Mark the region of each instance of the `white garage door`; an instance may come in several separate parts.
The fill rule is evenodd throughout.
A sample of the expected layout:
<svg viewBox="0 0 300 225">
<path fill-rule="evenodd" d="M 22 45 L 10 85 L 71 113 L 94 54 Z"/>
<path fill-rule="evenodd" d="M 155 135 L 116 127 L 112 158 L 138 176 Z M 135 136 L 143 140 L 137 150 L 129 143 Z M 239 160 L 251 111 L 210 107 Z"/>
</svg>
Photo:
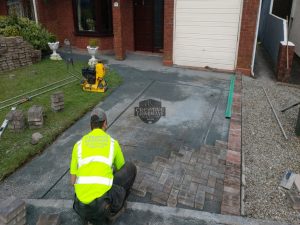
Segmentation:
<svg viewBox="0 0 300 225">
<path fill-rule="evenodd" d="M 183 66 L 202 67 L 207 67 L 226 70 L 235 70 L 238 43 L 241 14 L 242 0 L 175 0 L 174 31 L 174 52 L 173 59 L 175 64 Z"/>
</svg>

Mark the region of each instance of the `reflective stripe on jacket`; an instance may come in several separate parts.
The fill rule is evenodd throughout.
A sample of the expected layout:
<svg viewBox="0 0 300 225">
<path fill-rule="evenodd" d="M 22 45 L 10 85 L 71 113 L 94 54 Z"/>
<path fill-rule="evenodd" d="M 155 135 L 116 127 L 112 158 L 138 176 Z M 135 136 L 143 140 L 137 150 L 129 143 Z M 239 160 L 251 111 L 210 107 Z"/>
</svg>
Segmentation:
<svg viewBox="0 0 300 225">
<path fill-rule="evenodd" d="M 91 156 L 84 158 L 82 158 L 82 141 L 79 141 L 77 149 L 78 153 L 78 169 L 79 169 L 83 166 L 90 163 L 95 162 L 103 163 L 110 167 L 112 167 L 113 162 L 114 150 L 114 139 L 110 138 L 109 158 L 102 156 Z M 113 181 L 114 180 L 109 178 L 101 176 L 78 176 L 76 182 L 76 184 L 101 184 L 109 186 L 112 186 Z"/>
</svg>

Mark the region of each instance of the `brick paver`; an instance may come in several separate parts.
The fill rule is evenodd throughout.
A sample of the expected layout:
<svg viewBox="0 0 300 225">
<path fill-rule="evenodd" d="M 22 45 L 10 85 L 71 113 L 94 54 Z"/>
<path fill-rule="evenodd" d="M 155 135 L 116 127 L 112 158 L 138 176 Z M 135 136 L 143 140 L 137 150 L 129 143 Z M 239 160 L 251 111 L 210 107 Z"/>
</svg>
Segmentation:
<svg viewBox="0 0 300 225">
<path fill-rule="evenodd" d="M 12 224 L 17 225 L 25 225 L 26 223 L 26 209 L 25 202 L 12 196 L 4 200 L 0 200 L 0 224 L 3 225 L 8 225 Z"/>
<path fill-rule="evenodd" d="M 36 225 L 60 225 L 60 218 L 59 214 L 44 214 L 40 215 L 40 216 Z"/>
<path fill-rule="evenodd" d="M 240 183 L 241 175 L 241 128 L 241 121 L 242 103 L 241 92 L 242 84 L 240 75 L 238 75 L 235 84 L 235 89 L 234 94 L 232 111 L 233 111 L 230 124 L 228 143 L 228 149 L 226 157 L 225 177 L 224 182 L 224 191 L 222 204 L 221 209 L 221 214 L 237 215 L 241 215 L 241 181 Z"/>
<path fill-rule="evenodd" d="M 152 163 L 145 163 L 140 161 L 136 161 L 137 169 L 138 173 L 133 188 L 133 193 L 138 196 L 145 197 L 147 192 L 151 194 L 151 200 L 159 204 L 174 207 L 180 205 L 201 210 L 205 209 L 205 205 L 214 207 L 209 210 L 220 214 L 221 203 L 223 196 L 224 182 L 226 166 L 225 165 L 227 153 L 227 143 L 218 141 L 215 146 L 204 145 L 198 150 L 183 145 L 178 152 L 171 152 L 169 159 L 157 156 Z"/>
</svg>

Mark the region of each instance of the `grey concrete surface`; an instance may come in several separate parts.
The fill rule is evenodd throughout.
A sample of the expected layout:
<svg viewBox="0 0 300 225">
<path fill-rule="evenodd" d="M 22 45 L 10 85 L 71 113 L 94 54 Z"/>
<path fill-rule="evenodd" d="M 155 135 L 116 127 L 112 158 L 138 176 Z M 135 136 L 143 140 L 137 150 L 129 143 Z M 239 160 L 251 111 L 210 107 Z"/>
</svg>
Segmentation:
<svg viewBox="0 0 300 225">
<path fill-rule="evenodd" d="M 146 225 L 144 224 L 151 225 L 219 225 L 223 224 L 238 225 L 286 225 L 286 223 L 252 219 L 242 217 L 222 215 L 192 210 L 159 206 L 149 204 L 128 202 L 124 213 L 115 221 L 114 225 Z M 60 214 L 62 225 L 80 225 L 82 224 L 79 217 L 74 212 L 72 208 L 72 201 L 68 200 L 39 200 L 30 199 L 26 200 L 27 205 L 27 221 L 28 225 L 34 225 L 41 213 L 55 214 L 56 213 Z"/>
<path fill-rule="evenodd" d="M 188 145 L 198 149 L 204 143 L 214 144 L 215 140 L 227 140 L 229 121 L 224 118 L 224 114 L 228 93 L 230 76 L 225 74 L 195 71 L 177 68 L 163 67 L 159 57 L 154 57 L 134 55 L 130 55 L 126 61 L 120 62 L 108 57 L 109 67 L 119 72 L 124 77 L 124 83 L 101 103 L 98 105 L 107 111 L 109 126 L 108 132 L 120 142 L 126 158 L 130 160 L 137 159 L 146 162 L 151 162 L 156 155 L 169 157 L 171 151 L 177 151 L 181 145 Z M 0 199 L 12 195 L 20 198 L 51 199 L 72 199 L 74 194 L 73 189 L 69 184 L 69 165 L 73 144 L 89 131 L 89 113 L 58 137 L 56 141 L 40 155 L 36 157 L 0 183 Z M 166 117 L 162 117 L 157 123 L 151 125 L 143 123 L 139 118 L 134 116 L 134 107 L 138 107 L 139 101 L 151 98 L 162 101 L 162 106 L 166 107 Z M 149 202 L 146 197 L 140 202 Z"/>
<path fill-rule="evenodd" d="M 218 72 L 202 71 L 192 70 L 184 68 L 177 67 L 175 66 L 171 67 L 167 67 L 162 65 L 162 56 L 156 55 L 152 55 L 136 52 L 127 52 L 125 60 L 121 61 L 115 59 L 113 54 L 105 54 L 97 53 L 96 58 L 100 60 L 106 64 L 115 65 L 119 65 L 123 66 L 137 69 L 144 72 L 151 71 L 159 72 L 165 74 L 171 74 L 178 78 L 182 77 L 181 78 L 186 81 L 189 78 L 197 79 L 202 78 L 209 80 L 213 82 L 214 79 L 229 80 L 230 78 L 230 74 L 226 74 Z M 63 59 L 71 58 L 75 61 L 87 61 L 90 57 L 85 49 L 83 52 L 82 49 L 73 49 L 73 55 L 64 50 L 64 48 L 60 48 L 58 51 L 61 55 Z"/>
</svg>

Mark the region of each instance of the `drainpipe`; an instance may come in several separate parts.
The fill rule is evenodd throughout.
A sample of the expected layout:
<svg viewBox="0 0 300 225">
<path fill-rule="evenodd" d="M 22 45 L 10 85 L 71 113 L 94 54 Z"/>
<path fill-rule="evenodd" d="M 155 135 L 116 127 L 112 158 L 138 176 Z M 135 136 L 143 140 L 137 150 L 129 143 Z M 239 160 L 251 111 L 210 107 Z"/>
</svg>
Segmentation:
<svg viewBox="0 0 300 225">
<path fill-rule="evenodd" d="M 37 9 L 36 0 L 32 0 L 33 4 L 34 12 L 35 20 L 36 24 L 38 24 L 38 20 Z"/>
<path fill-rule="evenodd" d="M 251 76 L 255 77 L 254 72 L 254 67 L 256 55 L 256 49 L 258 34 L 260 21 L 261 11 L 262 4 L 262 0 L 260 0 L 259 7 L 258 15 L 257 17 L 257 21 L 256 30 L 254 43 L 253 48 L 252 62 L 251 65 Z"/>
</svg>

